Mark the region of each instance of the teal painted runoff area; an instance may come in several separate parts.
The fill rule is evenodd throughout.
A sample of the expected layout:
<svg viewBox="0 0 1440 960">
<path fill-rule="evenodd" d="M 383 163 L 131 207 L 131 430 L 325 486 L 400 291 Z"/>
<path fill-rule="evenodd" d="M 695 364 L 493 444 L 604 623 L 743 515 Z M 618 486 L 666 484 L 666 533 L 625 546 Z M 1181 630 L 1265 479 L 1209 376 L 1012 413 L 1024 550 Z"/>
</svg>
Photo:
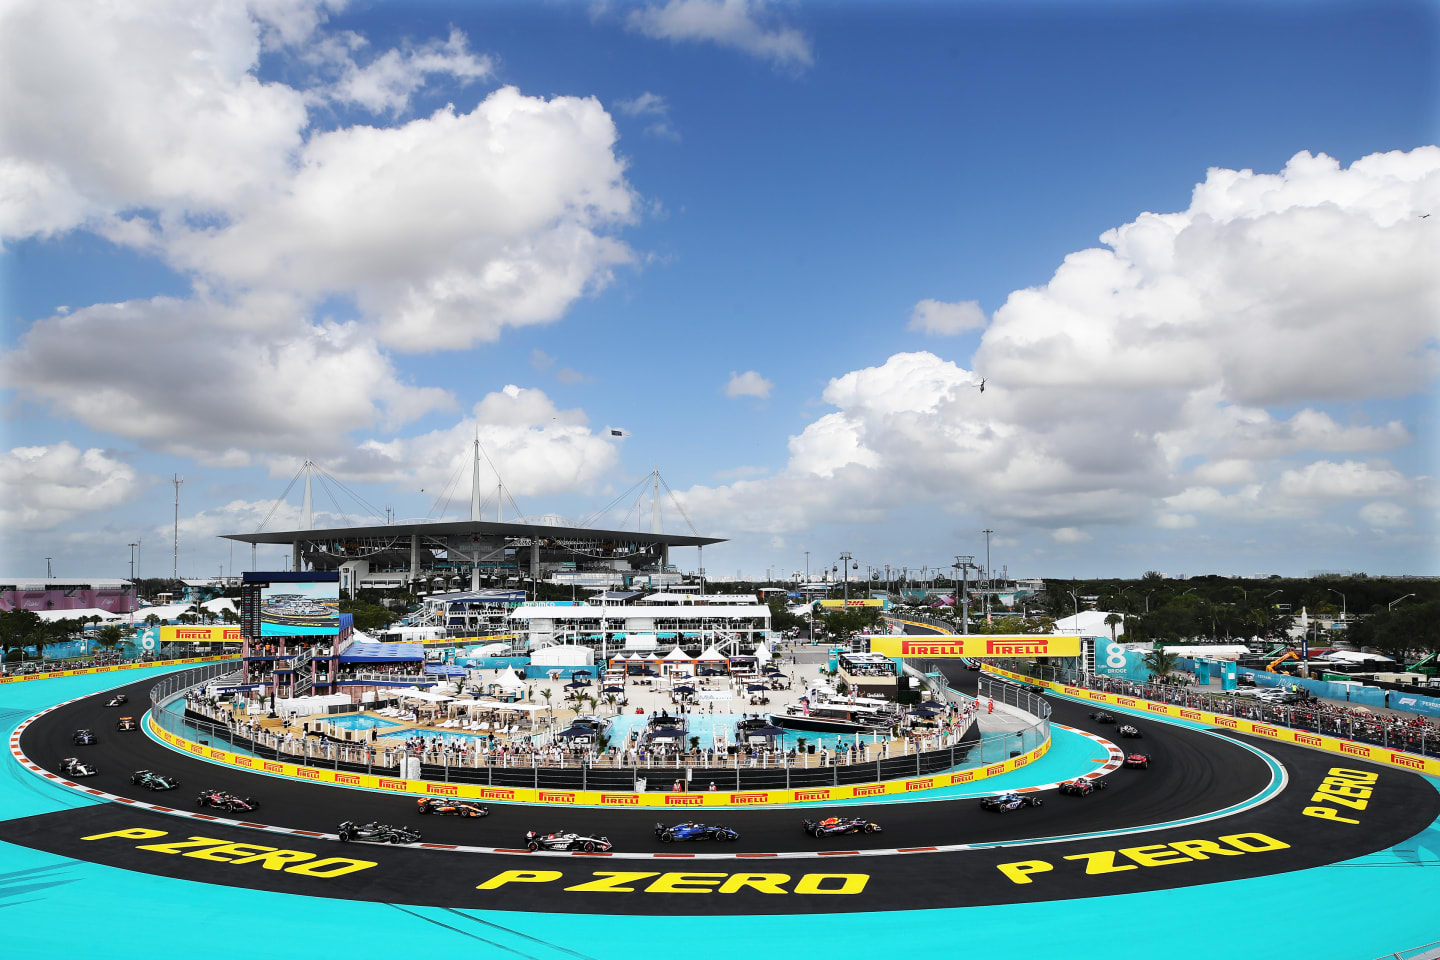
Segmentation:
<svg viewBox="0 0 1440 960">
<path fill-rule="evenodd" d="M 148 960 L 168 944 L 212 945 L 263 926 L 267 953 L 326 960 L 372 956 L 378 944 L 403 944 L 406 954 L 466 952 L 483 957 L 546 960 L 633 960 L 636 938 L 682 946 L 684 955 L 695 960 L 783 960 L 822 955 L 828 960 L 873 960 L 879 944 L 901 942 L 969 956 L 1004 957 L 1008 960 L 1154 960 L 1213 960 L 1220 956 L 1263 956 L 1270 960 L 1366 960 L 1435 940 L 1440 933 L 1430 905 L 1440 893 L 1440 825 L 1439 820 L 1417 836 L 1386 851 L 1323 868 L 1235 882 L 1135 895 L 1007 906 L 902 912 L 731 918 L 513 913 L 338 901 L 195 883 L 85 863 L 0 842 L 0 907 L 7 959 L 34 960 L 61 952 L 102 954 L 109 960 Z M 126 674 L 39 681 L 0 688 L 0 721 L 7 729 L 54 702 L 142 677 L 142 670 Z M 0 808 L 7 818 L 73 806 L 70 791 L 49 785 L 9 764 L 0 784 Z M 1343 904 L 1338 914 L 1300 919 L 1292 912 L 1269 933 L 1243 933 L 1244 923 L 1283 905 Z"/>
</svg>

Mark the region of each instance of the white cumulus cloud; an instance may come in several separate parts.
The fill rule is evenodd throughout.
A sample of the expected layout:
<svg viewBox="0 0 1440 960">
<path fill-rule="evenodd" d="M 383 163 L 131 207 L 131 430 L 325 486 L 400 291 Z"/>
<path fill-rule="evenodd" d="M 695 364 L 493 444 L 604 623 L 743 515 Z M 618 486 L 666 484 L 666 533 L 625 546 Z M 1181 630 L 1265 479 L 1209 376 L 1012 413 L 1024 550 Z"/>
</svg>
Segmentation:
<svg viewBox="0 0 1440 960">
<path fill-rule="evenodd" d="M 1371 526 L 1377 528 L 1393 528 L 1404 527 L 1410 523 L 1410 517 L 1408 511 L 1400 505 L 1389 501 L 1377 501 L 1365 505 L 1358 512 L 1360 519 Z"/>
<path fill-rule="evenodd" d="M 811 41 L 802 31 L 775 18 L 764 0 L 670 0 L 662 6 L 652 5 L 629 12 L 627 23 L 630 28 L 646 36 L 674 41 L 707 42 L 744 52 L 780 67 L 802 69 L 813 65 L 814 57 Z"/>
<path fill-rule="evenodd" d="M 724 388 L 725 396 L 734 397 L 749 396 L 763 399 L 768 398 L 773 387 L 773 383 L 755 371 L 747 371 L 743 373 L 733 373 Z"/>
<path fill-rule="evenodd" d="M 988 320 L 977 301 L 947 302 L 930 299 L 918 301 L 913 309 L 907 326 L 908 330 L 942 336 L 954 336 L 969 331 L 983 328 Z"/>
<path fill-rule="evenodd" d="M 130 500 L 141 489 L 141 479 L 133 467 L 111 454 L 96 448 L 81 450 L 64 441 L 53 445 L 16 447 L 0 454 L 0 490 L 4 493 L 0 507 L 0 529 L 23 530 L 48 529 L 81 514 L 115 507 Z"/>
</svg>

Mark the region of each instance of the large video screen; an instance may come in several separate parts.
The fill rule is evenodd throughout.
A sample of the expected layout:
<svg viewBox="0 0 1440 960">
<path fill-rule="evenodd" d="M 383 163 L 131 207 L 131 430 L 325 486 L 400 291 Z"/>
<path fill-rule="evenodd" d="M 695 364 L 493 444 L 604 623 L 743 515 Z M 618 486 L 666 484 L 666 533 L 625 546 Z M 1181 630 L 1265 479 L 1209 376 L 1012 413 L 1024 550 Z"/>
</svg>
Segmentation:
<svg viewBox="0 0 1440 960">
<path fill-rule="evenodd" d="M 323 582 L 306 581 L 273 583 L 263 586 L 260 598 L 260 616 L 261 636 L 336 636 L 339 631 L 339 579 Z"/>
</svg>

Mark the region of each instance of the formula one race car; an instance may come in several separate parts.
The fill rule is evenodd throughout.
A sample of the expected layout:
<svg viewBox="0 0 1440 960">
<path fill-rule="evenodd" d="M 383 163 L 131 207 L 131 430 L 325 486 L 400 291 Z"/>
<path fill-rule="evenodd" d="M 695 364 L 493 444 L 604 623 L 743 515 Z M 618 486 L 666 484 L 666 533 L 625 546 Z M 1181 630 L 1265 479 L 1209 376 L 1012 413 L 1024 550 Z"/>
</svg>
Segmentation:
<svg viewBox="0 0 1440 960">
<path fill-rule="evenodd" d="M 818 821 L 802 820 L 805 831 L 812 836 L 818 838 L 828 836 L 863 832 L 867 834 L 882 832 L 882 828 L 876 823 L 860 818 L 850 818 L 832 817 Z"/>
<path fill-rule="evenodd" d="M 1089 714 L 1090 719 L 1103 724 L 1110 724 L 1115 722 L 1115 718 L 1111 715 L 1103 711 L 1097 711 Z"/>
<path fill-rule="evenodd" d="M 1151 761 L 1150 755 L 1137 753 L 1125 756 L 1124 766 L 1128 768 L 1143 769 L 1147 769 Z"/>
<path fill-rule="evenodd" d="M 358 824 L 348 821 L 341 824 L 338 829 L 338 837 L 343 842 L 348 842 L 353 840 L 395 844 L 417 842 L 421 840 L 421 834 L 417 831 L 407 828 L 383 824 L 373 821 L 363 824 Z"/>
<path fill-rule="evenodd" d="M 737 830 L 724 826 L 700 824 L 692 822 L 684 822 L 671 826 L 667 826 L 662 823 L 655 823 L 655 834 L 663 842 L 667 843 L 675 841 L 704 840 L 732 841 L 740 839 Z"/>
<path fill-rule="evenodd" d="M 526 834 L 526 848 L 532 852 L 540 850 L 603 852 L 609 851 L 613 846 L 607 837 L 586 836 L 570 832 L 559 832 L 544 834 L 529 830 Z"/>
<path fill-rule="evenodd" d="M 120 706 L 128 702 L 128 697 L 124 694 L 116 694 L 109 700 L 105 704 L 106 707 L 115 707 Z"/>
<path fill-rule="evenodd" d="M 207 806 L 231 812 L 250 812 L 258 808 L 258 804 L 252 799 L 244 798 L 222 791 L 214 789 L 206 789 L 201 792 L 197 798 L 197 806 L 205 807 Z"/>
<path fill-rule="evenodd" d="M 88 729 L 77 729 L 72 736 L 72 743 L 79 745 L 92 745 L 96 743 L 96 736 Z"/>
<path fill-rule="evenodd" d="M 1008 793 L 1003 795 L 981 798 L 980 805 L 982 809 L 998 812 L 1009 812 L 1026 806 L 1035 807 L 1043 805 L 1043 799 L 1033 794 L 1026 794 Z"/>
<path fill-rule="evenodd" d="M 1074 780 L 1063 782 L 1059 785 L 1059 793 L 1064 794 L 1087 796 L 1098 789 L 1104 789 L 1106 785 L 1105 781 L 1101 779 L 1078 778 Z"/>
<path fill-rule="evenodd" d="M 59 768 L 61 773 L 71 777 L 83 777 L 95 775 L 98 771 L 95 767 L 76 758 L 65 758 L 60 761 Z"/>
<path fill-rule="evenodd" d="M 131 780 L 132 784 L 142 785 L 148 789 L 157 791 L 174 789 L 178 787 L 180 781 L 172 776 L 159 774 L 149 770 L 140 770 L 132 774 Z"/>
<path fill-rule="evenodd" d="M 1142 738 L 1142 733 L 1135 727 L 1127 724 L 1117 726 L 1116 731 L 1117 735 L 1127 738 Z"/>
<path fill-rule="evenodd" d="M 130 731 L 134 731 L 138 729 L 138 725 L 133 717 L 126 716 L 120 718 L 117 723 L 116 729 L 121 732 Z"/>
<path fill-rule="evenodd" d="M 417 800 L 417 812 L 423 815 L 430 814 L 466 817 L 482 817 L 489 815 L 488 807 L 468 801 L 430 797 L 425 797 Z"/>
</svg>

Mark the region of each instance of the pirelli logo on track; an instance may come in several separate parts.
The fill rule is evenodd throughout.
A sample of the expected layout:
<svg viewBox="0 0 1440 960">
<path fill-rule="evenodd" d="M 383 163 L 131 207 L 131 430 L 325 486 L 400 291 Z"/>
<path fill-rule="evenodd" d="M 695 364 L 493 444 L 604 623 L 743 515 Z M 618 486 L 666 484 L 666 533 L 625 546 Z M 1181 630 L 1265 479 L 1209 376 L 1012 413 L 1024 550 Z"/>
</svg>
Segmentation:
<svg viewBox="0 0 1440 960">
<path fill-rule="evenodd" d="M 296 769 L 295 775 L 302 778 L 312 780 L 321 780 L 322 776 L 320 771 L 310 768 L 304 767 L 300 767 Z"/>
<path fill-rule="evenodd" d="M 1321 737 L 1314 735 L 1297 732 L 1293 732 L 1293 738 L 1295 742 L 1304 745 L 1319 747 L 1323 745 L 1323 741 Z"/>
<path fill-rule="evenodd" d="M 639 794 L 601 794 L 601 803 L 605 805 L 632 806 L 639 806 Z"/>
<path fill-rule="evenodd" d="M 729 795 L 729 802 L 734 805 L 744 805 L 763 804 L 769 801 L 769 793 L 733 793 Z"/>
<path fill-rule="evenodd" d="M 1259 725 L 1254 725 L 1252 728 L 1253 733 L 1257 735 L 1275 738 L 1279 737 L 1277 729 L 1272 727 Z"/>
<path fill-rule="evenodd" d="M 427 794 L 443 796 L 459 796 L 459 786 L 452 784 L 433 784 L 427 784 L 426 790 Z"/>
<path fill-rule="evenodd" d="M 873 784 L 852 787 L 852 797 L 862 797 L 879 796 L 885 794 L 885 786 L 882 784 Z"/>
<path fill-rule="evenodd" d="M 1339 748 L 1342 753 L 1368 758 L 1371 754 L 1369 746 L 1347 742 L 1343 740 L 1339 742 Z"/>
<path fill-rule="evenodd" d="M 974 780 L 974 771 L 964 771 L 964 772 L 952 774 L 949 781 L 951 785 L 970 782 Z"/>
<path fill-rule="evenodd" d="M 1235 718 L 1229 717 L 1216 717 L 1215 724 L 1218 726 L 1234 729 L 1238 729 L 1239 723 Z"/>
<path fill-rule="evenodd" d="M 664 805 L 669 806 L 699 806 L 703 805 L 703 797 L 699 795 L 669 794 L 664 797 Z"/>
<path fill-rule="evenodd" d="M 1147 703 L 1147 711 L 1164 714 L 1168 714 L 1170 709 L 1166 704 L 1152 703 Z"/>
<path fill-rule="evenodd" d="M 248 757 L 236 757 L 233 762 L 236 766 L 253 769 L 254 763 L 253 759 Z"/>
<path fill-rule="evenodd" d="M 985 636 L 911 638 L 896 636 L 871 638 L 871 651 L 882 655 L 898 657 L 1020 657 L 1043 656 L 1078 656 L 1080 652 L 1080 638 L 1072 636 L 991 635 Z"/>
<path fill-rule="evenodd" d="M 515 789 L 497 788 L 486 787 L 478 790 L 477 794 L 479 798 L 483 799 L 498 800 L 502 801 L 515 799 L 516 793 Z"/>
<path fill-rule="evenodd" d="M 1425 764 L 1420 758 L 1392 752 L 1390 755 L 1390 761 L 1396 765 L 1412 769 L 1425 770 Z"/>
<path fill-rule="evenodd" d="M 1005 764 L 1003 763 L 992 765 L 986 769 L 986 777 L 993 776 L 1005 772 Z"/>
<path fill-rule="evenodd" d="M 927 778 L 923 779 L 906 781 L 905 786 L 906 792 L 929 789 L 934 786 L 934 778 Z"/>
<path fill-rule="evenodd" d="M 266 761 L 263 765 L 264 772 L 269 773 L 284 773 L 284 765 L 280 763 Z"/>
<path fill-rule="evenodd" d="M 573 804 L 575 801 L 575 792 L 568 792 L 540 791 L 538 797 L 539 802 L 544 803 L 558 803 Z"/>
<path fill-rule="evenodd" d="M 827 788 L 823 790 L 804 790 L 795 792 L 795 800 L 798 802 L 829 800 L 830 796 L 830 792 Z"/>
<path fill-rule="evenodd" d="M 1194 721 L 1198 721 L 1202 720 L 1203 715 L 1198 711 L 1183 709 L 1178 710 L 1178 716 L 1182 718 Z"/>
<path fill-rule="evenodd" d="M 1116 697 L 1116 704 L 1129 707 L 1135 707 L 1139 704 L 1133 699 L 1121 697 Z"/>
<path fill-rule="evenodd" d="M 400 780 L 381 778 L 378 781 L 378 787 L 381 789 L 404 791 L 408 788 L 408 780 Z"/>
<path fill-rule="evenodd" d="M 334 782 L 338 784 L 349 785 L 359 785 L 363 782 L 360 775 L 356 774 L 336 773 L 334 776 Z"/>
</svg>

